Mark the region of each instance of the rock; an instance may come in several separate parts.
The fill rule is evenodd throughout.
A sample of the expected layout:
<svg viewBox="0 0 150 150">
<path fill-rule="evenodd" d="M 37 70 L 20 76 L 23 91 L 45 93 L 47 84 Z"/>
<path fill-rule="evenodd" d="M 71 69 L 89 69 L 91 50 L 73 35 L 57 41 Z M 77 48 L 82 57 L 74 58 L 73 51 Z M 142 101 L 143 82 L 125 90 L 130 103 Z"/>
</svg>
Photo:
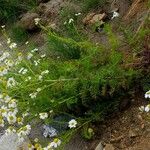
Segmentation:
<svg viewBox="0 0 150 150">
<path fill-rule="evenodd" d="M 28 150 L 28 144 L 30 143 L 27 137 L 27 140 L 26 138 L 24 142 L 19 142 L 17 134 L 10 134 L 8 135 L 3 135 L 0 139 L 0 150 L 23 150 L 21 149 L 26 150 Z"/>
<path fill-rule="evenodd" d="M 63 3 L 63 0 L 52 0 L 46 3 L 41 3 L 37 9 L 38 12 L 43 16 L 47 18 L 51 17 L 55 17 L 58 13 Z"/>
<path fill-rule="evenodd" d="M 106 150 L 115 150 L 114 146 L 111 144 L 106 144 L 105 148 L 103 149 Z"/>
<path fill-rule="evenodd" d="M 103 20 L 106 16 L 106 13 L 101 13 L 103 14 L 97 14 L 93 16 L 93 18 L 88 22 L 91 24 L 93 24 Z"/>
<path fill-rule="evenodd" d="M 84 25 L 88 25 L 89 23 L 88 22 L 92 19 L 95 14 L 96 13 L 91 13 L 87 15 L 82 21 Z"/>
<path fill-rule="evenodd" d="M 93 13 L 89 14 L 84 18 L 82 22 L 83 22 L 84 25 L 89 25 L 97 23 L 103 21 L 103 19 L 105 19 L 107 15 L 106 14 L 106 13 L 97 14 Z"/>
<path fill-rule="evenodd" d="M 34 19 L 36 18 L 39 18 L 40 17 L 37 13 L 33 13 L 27 12 L 28 13 L 24 14 L 19 22 L 19 25 L 25 29 L 26 30 L 33 30 L 37 29 L 37 25 L 36 27 L 35 23 Z"/>
<path fill-rule="evenodd" d="M 96 150 L 103 150 L 103 147 L 102 142 L 100 142 L 95 149 Z"/>
</svg>

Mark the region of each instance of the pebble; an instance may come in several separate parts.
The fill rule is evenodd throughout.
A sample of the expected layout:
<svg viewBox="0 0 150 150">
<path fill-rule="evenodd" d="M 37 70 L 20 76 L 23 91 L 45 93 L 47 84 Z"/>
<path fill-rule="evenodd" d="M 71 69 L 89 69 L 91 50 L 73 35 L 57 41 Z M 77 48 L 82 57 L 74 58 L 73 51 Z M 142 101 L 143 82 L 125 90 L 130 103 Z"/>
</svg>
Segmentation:
<svg viewBox="0 0 150 150">
<path fill-rule="evenodd" d="M 95 149 L 96 150 L 104 150 L 103 147 L 102 143 L 100 142 Z"/>
<path fill-rule="evenodd" d="M 106 150 L 115 150 L 114 146 L 111 144 L 106 144 L 105 148 L 103 149 Z"/>
</svg>

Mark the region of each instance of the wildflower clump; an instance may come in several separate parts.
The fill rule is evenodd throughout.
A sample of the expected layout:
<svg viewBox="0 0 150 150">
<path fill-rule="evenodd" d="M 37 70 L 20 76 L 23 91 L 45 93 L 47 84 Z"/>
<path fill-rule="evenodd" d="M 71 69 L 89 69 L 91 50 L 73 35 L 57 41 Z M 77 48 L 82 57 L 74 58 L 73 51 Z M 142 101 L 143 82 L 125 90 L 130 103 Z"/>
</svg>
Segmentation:
<svg viewBox="0 0 150 150">
<path fill-rule="evenodd" d="M 6 134 L 12 133 L 16 133 L 22 142 L 23 140 L 32 133 L 32 124 L 31 120 L 43 123 L 44 129 L 48 127 L 47 132 L 43 134 L 45 138 L 52 137 L 45 147 L 40 144 L 40 140 L 36 141 L 29 145 L 29 149 L 53 149 L 61 147 L 75 132 L 90 123 L 91 121 L 100 120 L 109 112 L 115 110 L 118 104 L 119 99 L 123 98 L 128 91 L 136 74 L 136 72 L 131 68 L 128 69 L 123 67 L 122 63 L 123 55 L 115 49 L 119 46 L 117 40 L 113 43 L 109 43 L 112 48 L 107 49 L 102 46 L 98 46 L 86 41 L 84 42 L 80 41 L 78 42 L 71 38 L 67 38 L 50 31 L 45 27 L 40 24 L 40 19 L 35 19 L 35 23 L 46 32 L 47 36 L 48 51 L 41 53 L 37 47 L 27 48 L 25 53 L 22 53 L 17 45 L 7 36 L 7 43 L 11 51 L 5 51 L 0 57 L 0 63 L 2 64 L 0 67 L 0 90 L 1 92 L 0 97 L 1 101 L 0 116 L 0 126 L 4 127 L 6 123 L 11 126 L 6 130 Z M 75 19 L 71 18 L 67 21 L 67 25 L 74 26 Z M 87 132 L 87 137 L 90 139 L 95 131 L 88 129 Z M 30 45 L 30 43 L 26 41 L 25 45 Z M 79 12 L 75 16 L 81 15 Z M 145 110 L 148 111 L 147 107 Z"/>
</svg>

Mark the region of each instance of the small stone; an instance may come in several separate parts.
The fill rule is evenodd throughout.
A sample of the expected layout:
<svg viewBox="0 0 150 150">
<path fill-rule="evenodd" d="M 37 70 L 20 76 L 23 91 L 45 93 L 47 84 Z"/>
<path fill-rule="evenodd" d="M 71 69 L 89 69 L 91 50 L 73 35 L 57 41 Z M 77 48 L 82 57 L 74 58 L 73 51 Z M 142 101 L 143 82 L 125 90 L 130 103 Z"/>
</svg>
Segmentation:
<svg viewBox="0 0 150 150">
<path fill-rule="evenodd" d="M 143 130 L 145 126 L 144 122 L 141 126 L 141 127 Z"/>
<path fill-rule="evenodd" d="M 88 22 L 91 24 L 93 24 L 101 21 L 106 17 L 106 13 L 101 13 L 103 14 L 97 14 L 93 16 L 93 18 Z"/>
<path fill-rule="evenodd" d="M 55 14 L 58 14 L 62 4 L 63 4 L 63 0 L 51 0 L 46 3 L 40 3 L 40 4 L 37 9 L 37 12 L 41 13 L 40 14 L 48 19 L 49 18 L 58 16 Z"/>
<path fill-rule="evenodd" d="M 102 142 L 100 142 L 95 149 L 96 150 L 103 150 L 103 147 Z"/>
<path fill-rule="evenodd" d="M 114 146 L 111 144 L 106 144 L 105 148 L 103 149 L 106 150 L 115 150 Z"/>
<path fill-rule="evenodd" d="M 107 15 L 106 14 L 106 13 L 97 14 L 93 13 L 91 13 L 87 15 L 83 20 L 84 21 L 82 21 L 84 25 L 90 25 L 101 22 L 102 20 L 103 22 L 104 17 L 105 19 Z"/>
<path fill-rule="evenodd" d="M 87 15 L 82 21 L 84 25 L 88 25 L 89 23 L 88 22 L 92 19 L 95 14 L 96 13 L 91 13 Z"/>
<path fill-rule="evenodd" d="M 33 30 L 37 28 L 37 25 L 36 27 L 35 23 L 34 19 L 36 18 L 39 18 L 40 17 L 37 13 L 33 13 L 27 12 L 28 13 L 24 14 L 19 22 L 19 25 L 26 30 Z"/>
</svg>

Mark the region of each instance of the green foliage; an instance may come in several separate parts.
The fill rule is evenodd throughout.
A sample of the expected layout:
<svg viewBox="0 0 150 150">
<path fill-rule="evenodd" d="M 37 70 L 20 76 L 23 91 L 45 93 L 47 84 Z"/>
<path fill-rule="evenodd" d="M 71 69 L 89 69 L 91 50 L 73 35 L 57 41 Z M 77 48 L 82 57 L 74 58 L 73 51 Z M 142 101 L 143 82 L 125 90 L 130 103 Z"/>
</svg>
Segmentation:
<svg viewBox="0 0 150 150">
<path fill-rule="evenodd" d="M 20 9 L 18 9 L 19 1 L 17 0 L 2 0 L 0 6 L 0 20 L 3 21 L 7 20 L 11 18 L 11 19 L 15 17 L 20 11 Z"/>
<path fill-rule="evenodd" d="M 143 44 L 145 41 L 145 37 L 149 35 L 150 31 L 149 27 L 144 26 L 138 29 L 136 32 L 132 30 L 136 30 L 134 28 L 135 25 L 132 26 L 122 27 L 121 26 L 121 31 L 124 33 L 125 41 L 129 44 L 132 49 L 132 51 L 136 53 L 140 52 L 143 48 Z M 148 25 L 148 17 L 147 15 L 143 23 L 143 24 Z"/>
<path fill-rule="evenodd" d="M 82 135 L 85 139 L 89 140 L 93 138 L 94 134 L 94 132 L 92 128 L 91 128 L 87 125 L 85 125 L 82 130 Z"/>
<path fill-rule="evenodd" d="M 131 69 L 125 69 L 122 65 L 122 60 L 123 58 L 121 54 L 115 50 L 111 49 L 107 49 L 104 47 L 95 46 L 87 42 L 75 42 L 74 40 L 61 37 L 53 33 L 49 32 L 48 36 L 48 40 L 50 40 L 50 44 L 52 52 L 55 50 L 63 54 L 63 57 L 58 58 L 54 55 L 52 58 L 43 60 L 38 67 L 35 67 L 33 62 L 31 61 L 24 62 L 18 66 L 18 70 L 22 67 L 28 68 L 29 71 L 28 74 L 22 77 L 16 74 L 15 78 L 19 84 L 10 91 L 10 95 L 16 95 L 17 98 L 20 99 L 20 108 L 25 109 L 35 107 L 32 110 L 34 114 L 40 111 L 47 111 L 51 110 L 63 112 L 67 112 L 68 111 L 74 115 L 78 115 L 85 114 L 94 120 L 101 119 L 102 116 L 115 109 L 120 98 L 126 94 L 132 85 L 132 82 L 136 75 L 135 71 Z M 39 86 L 42 90 L 36 98 L 36 103 L 31 98 L 30 100 L 29 94 L 35 91 Z M 48 69 L 50 73 L 45 77 L 43 81 L 37 81 L 38 76 L 41 72 L 41 71 Z M 28 83 L 23 81 L 29 76 L 33 77 Z M 33 60 L 38 60 L 38 54 L 35 54 Z M 29 104 L 25 106 L 27 100 Z M 11 77 L 11 73 L 10 75 L 7 77 Z"/>
<path fill-rule="evenodd" d="M 58 52 L 60 53 L 58 54 L 63 54 L 61 55 L 67 58 L 73 59 L 77 59 L 80 58 L 80 55 L 82 51 L 82 46 L 81 46 L 76 42 L 72 39 L 66 38 L 65 38 L 58 36 L 55 34 L 51 32 L 49 32 L 48 37 L 48 41 L 50 46 L 53 51 Z"/>
<path fill-rule="evenodd" d="M 14 41 L 22 43 L 26 42 L 28 40 L 28 36 L 29 36 L 27 32 L 24 28 L 23 28 L 19 26 L 15 25 L 11 27 L 10 31 L 10 35 Z"/>
<path fill-rule="evenodd" d="M 74 8 L 71 4 L 71 6 L 67 6 L 62 8 L 62 10 L 61 10 L 59 15 L 60 19 L 61 23 L 60 21 L 59 27 L 61 30 L 59 31 L 63 36 L 72 38 L 73 40 L 78 41 L 82 41 L 83 34 L 81 33 L 79 33 L 81 26 L 80 28 L 79 22 L 81 21 L 81 17 L 80 15 L 78 16 L 75 15 L 82 12 L 78 12 L 75 7 Z M 70 18 L 71 19 L 73 19 L 73 22 L 69 23 Z"/>
<path fill-rule="evenodd" d="M 91 9 L 95 9 L 99 7 L 103 7 L 104 5 L 107 1 L 105 0 L 83 0 L 83 8 L 85 11 L 89 11 Z"/>
<path fill-rule="evenodd" d="M 76 9 L 75 8 L 70 6 L 71 7 L 67 6 L 65 7 L 63 7 L 59 14 L 61 19 L 61 21 L 62 25 L 65 21 L 69 21 L 67 20 L 71 18 L 75 20 L 76 20 L 75 13 L 77 13 Z"/>
<path fill-rule="evenodd" d="M 150 86 L 150 72 L 149 70 L 148 74 L 143 74 L 141 77 L 141 81 L 140 82 L 143 89 L 145 93 L 146 92 L 149 90 Z"/>
<path fill-rule="evenodd" d="M 18 16 L 19 15 L 23 12 L 27 10 L 32 9 L 36 4 L 37 3 L 36 0 L 22 0 L 24 1 L 16 0 L 1 0 L 0 5 L 0 21 L 3 22 L 10 21 L 14 21 L 14 18 L 15 20 Z"/>
<path fill-rule="evenodd" d="M 87 112 L 87 115 L 96 119 L 101 117 L 109 111 L 115 109 L 120 98 L 124 96 L 128 91 L 132 85 L 133 79 L 137 78 L 136 77 L 136 72 L 132 69 L 125 69 L 122 65 L 122 61 L 123 57 L 121 53 L 116 50 L 119 45 L 114 35 L 109 31 L 110 45 L 110 50 L 102 46 L 94 46 L 93 44 L 86 42 L 76 42 L 69 38 L 60 37 L 60 36 L 50 31 L 48 34 L 48 40 L 51 52 L 54 54 L 52 59 L 48 60 L 43 67 L 44 69 L 46 65 L 51 73 L 48 77 L 49 84 L 47 90 L 43 92 L 42 97 L 39 97 L 39 102 L 36 104 L 39 110 L 39 107 L 44 109 L 45 107 L 50 106 L 54 109 L 65 110 L 69 109 L 69 111 L 74 112 L 74 116 L 77 112 L 78 115 Z M 46 98 L 49 97 L 49 100 Z"/>
</svg>

